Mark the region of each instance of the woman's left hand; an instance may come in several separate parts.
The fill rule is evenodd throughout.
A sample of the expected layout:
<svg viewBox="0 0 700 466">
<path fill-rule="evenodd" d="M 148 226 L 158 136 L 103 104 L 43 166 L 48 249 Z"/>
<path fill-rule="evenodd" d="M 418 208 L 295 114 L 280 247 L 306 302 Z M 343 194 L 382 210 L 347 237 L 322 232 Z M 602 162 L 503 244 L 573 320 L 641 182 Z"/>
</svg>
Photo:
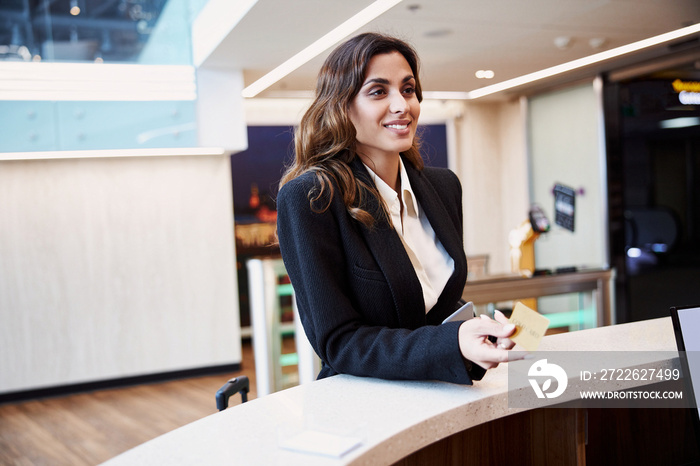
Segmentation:
<svg viewBox="0 0 700 466">
<path fill-rule="evenodd" d="M 497 338 L 496 345 L 500 348 L 508 350 L 512 349 L 516 345 L 511 339 L 506 337 L 507 338 Z M 494 319 L 503 325 L 507 325 L 509 322 L 506 316 L 499 310 L 494 310 Z M 488 317 L 486 316 L 482 314 L 482 317 Z"/>
<path fill-rule="evenodd" d="M 479 318 L 475 318 L 464 321 L 459 328 L 459 346 L 463 357 L 487 370 L 496 367 L 501 363 L 509 361 L 509 348 L 515 345 L 509 338 L 515 330 L 515 326 L 511 323 L 498 321 L 483 315 Z M 496 337 L 496 344 L 493 343 L 490 337 Z M 498 347 L 499 342 L 503 345 Z"/>
</svg>

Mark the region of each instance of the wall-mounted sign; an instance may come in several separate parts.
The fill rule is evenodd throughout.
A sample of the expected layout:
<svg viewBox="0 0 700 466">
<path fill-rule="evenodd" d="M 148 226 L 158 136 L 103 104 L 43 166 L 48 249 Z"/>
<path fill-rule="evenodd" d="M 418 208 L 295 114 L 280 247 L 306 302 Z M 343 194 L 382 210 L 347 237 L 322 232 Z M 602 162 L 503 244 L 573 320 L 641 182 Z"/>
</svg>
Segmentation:
<svg viewBox="0 0 700 466">
<path fill-rule="evenodd" d="M 575 217 L 575 190 L 569 187 L 557 183 L 554 187 L 555 209 L 555 223 L 573 232 L 574 231 Z"/>
<path fill-rule="evenodd" d="M 677 78 L 672 84 L 674 91 L 678 93 L 680 103 L 687 105 L 700 105 L 700 82 L 694 81 L 683 81 Z"/>
</svg>

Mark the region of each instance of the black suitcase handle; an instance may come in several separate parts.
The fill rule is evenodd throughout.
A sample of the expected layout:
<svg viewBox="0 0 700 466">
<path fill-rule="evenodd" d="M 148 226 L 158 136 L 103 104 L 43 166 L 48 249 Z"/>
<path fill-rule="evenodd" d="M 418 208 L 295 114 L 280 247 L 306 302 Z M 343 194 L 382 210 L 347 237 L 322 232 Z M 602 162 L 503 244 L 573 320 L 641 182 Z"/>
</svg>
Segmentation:
<svg viewBox="0 0 700 466">
<path fill-rule="evenodd" d="M 239 392 L 241 392 L 242 403 L 247 402 L 247 395 L 249 391 L 249 380 L 247 376 L 238 376 L 240 377 L 233 378 L 229 380 L 216 392 L 216 399 L 217 409 L 220 411 L 225 410 L 228 406 L 229 397 Z"/>
</svg>

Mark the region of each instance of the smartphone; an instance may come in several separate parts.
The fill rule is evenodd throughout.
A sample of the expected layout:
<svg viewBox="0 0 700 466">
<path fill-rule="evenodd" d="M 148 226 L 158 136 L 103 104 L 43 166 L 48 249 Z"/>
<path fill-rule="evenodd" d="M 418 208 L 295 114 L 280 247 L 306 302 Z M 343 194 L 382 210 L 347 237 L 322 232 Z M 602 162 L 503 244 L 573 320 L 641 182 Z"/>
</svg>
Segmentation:
<svg viewBox="0 0 700 466">
<path fill-rule="evenodd" d="M 448 322 L 455 321 L 463 321 L 471 319 L 475 316 L 474 306 L 473 302 L 469 301 L 462 306 L 453 313 L 442 322 L 443 324 Z"/>
</svg>

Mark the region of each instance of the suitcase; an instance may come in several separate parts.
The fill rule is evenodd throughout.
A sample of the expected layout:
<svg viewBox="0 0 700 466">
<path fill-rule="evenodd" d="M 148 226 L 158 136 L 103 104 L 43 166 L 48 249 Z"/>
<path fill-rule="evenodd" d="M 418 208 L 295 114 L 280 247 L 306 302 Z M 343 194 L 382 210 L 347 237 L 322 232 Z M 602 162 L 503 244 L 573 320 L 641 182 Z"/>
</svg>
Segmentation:
<svg viewBox="0 0 700 466">
<path fill-rule="evenodd" d="M 240 392 L 243 403 L 247 402 L 247 397 L 249 390 L 249 380 L 247 376 L 238 376 L 227 381 L 216 393 L 216 404 L 219 411 L 225 410 L 228 406 L 229 398 L 233 395 Z"/>
</svg>

